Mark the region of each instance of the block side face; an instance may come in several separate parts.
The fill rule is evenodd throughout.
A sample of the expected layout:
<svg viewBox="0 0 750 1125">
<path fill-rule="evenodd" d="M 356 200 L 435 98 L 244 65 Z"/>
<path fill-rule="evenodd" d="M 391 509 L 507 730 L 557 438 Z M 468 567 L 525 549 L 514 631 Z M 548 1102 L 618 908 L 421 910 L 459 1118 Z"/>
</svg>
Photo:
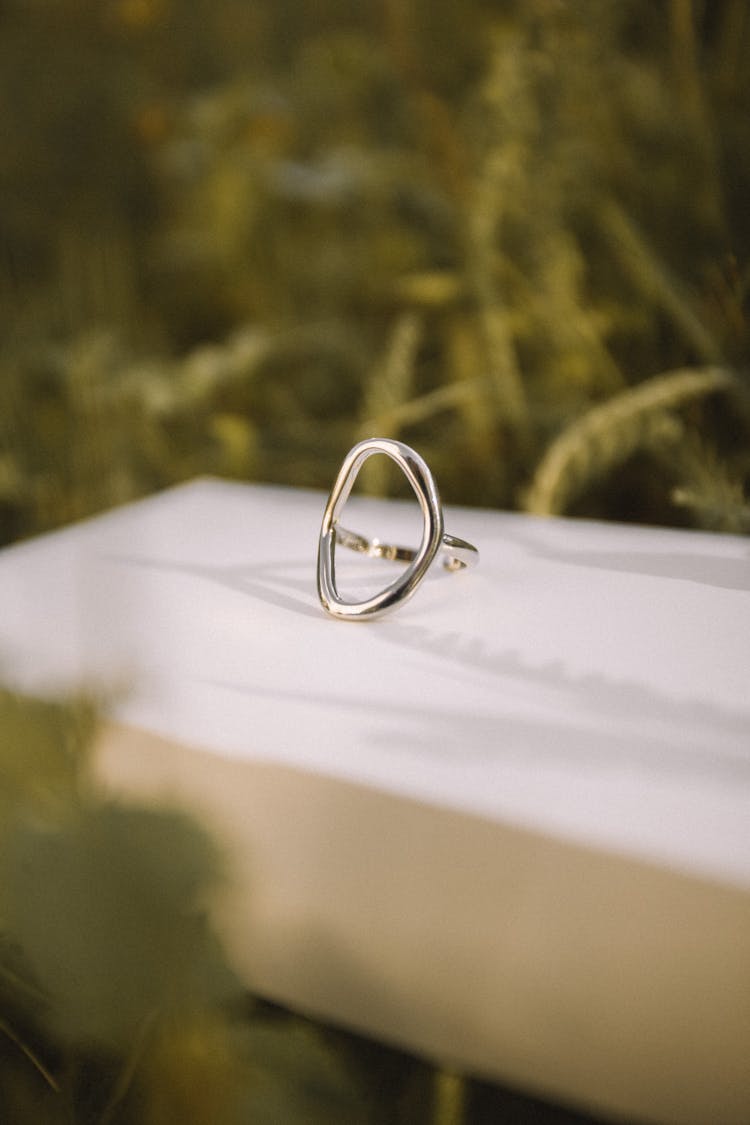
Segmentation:
<svg viewBox="0 0 750 1125">
<path fill-rule="evenodd" d="M 326 777 L 260 763 L 216 762 L 215 757 L 110 727 L 101 764 L 106 783 L 124 792 L 176 793 L 220 835 L 233 859 L 236 885 L 221 907 L 220 922 L 245 981 L 263 994 L 450 1065 L 620 1119 L 680 1125 L 745 1125 L 750 1089 L 745 1047 L 750 1036 L 750 981 L 746 965 L 750 940 L 750 894 L 522 829 Z"/>
</svg>

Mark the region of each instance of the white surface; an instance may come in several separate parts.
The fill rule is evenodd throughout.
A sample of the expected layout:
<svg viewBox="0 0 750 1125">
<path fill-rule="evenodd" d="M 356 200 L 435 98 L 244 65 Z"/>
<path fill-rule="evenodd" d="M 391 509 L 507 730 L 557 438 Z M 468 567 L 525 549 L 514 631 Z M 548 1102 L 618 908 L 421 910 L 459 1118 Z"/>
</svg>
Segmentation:
<svg viewBox="0 0 750 1125">
<path fill-rule="evenodd" d="M 136 688 L 118 711 L 122 721 L 216 752 L 282 762 L 556 834 L 750 887 L 750 543 L 730 537 L 557 521 L 475 511 L 448 512 L 446 526 L 481 547 L 480 567 L 471 573 L 430 576 L 411 602 L 380 622 L 352 623 L 329 620 L 318 606 L 314 586 L 317 536 L 324 497 L 314 493 L 200 481 L 61 533 L 5 551 L 0 561 L 0 657 L 15 676 L 40 682 L 123 681 Z M 353 498 L 346 519 L 353 527 L 409 539 L 411 508 Z M 386 564 L 369 562 L 369 572 L 390 574 Z"/>
<path fill-rule="evenodd" d="M 206 817 L 233 854 L 236 892 L 222 911 L 227 941 L 248 981 L 269 995 L 460 1065 L 612 1113 L 679 1125 L 746 1125 L 750 1117 L 750 719 L 750 542 L 730 537 L 535 519 L 481 511 L 448 511 L 445 526 L 480 547 L 480 567 L 463 574 L 429 576 L 410 602 L 382 621 L 341 623 L 324 616 L 315 595 L 315 556 L 324 496 L 281 489 L 201 481 L 0 554 L 0 658 L 9 677 L 28 685 L 127 684 L 102 756 L 107 780 L 132 791 L 180 798 Z M 410 507 L 353 498 L 343 522 L 366 535 L 416 542 Z M 349 557 L 371 577 L 390 574 L 386 564 Z"/>
</svg>

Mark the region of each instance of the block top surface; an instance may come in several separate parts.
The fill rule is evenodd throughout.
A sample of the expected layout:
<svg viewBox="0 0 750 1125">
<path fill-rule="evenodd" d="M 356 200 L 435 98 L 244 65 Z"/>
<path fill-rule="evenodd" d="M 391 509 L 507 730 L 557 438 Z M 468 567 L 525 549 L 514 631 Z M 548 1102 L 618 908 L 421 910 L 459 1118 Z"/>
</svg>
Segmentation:
<svg viewBox="0 0 750 1125">
<path fill-rule="evenodd" d="M 117 720 L 220 755 L 273 761 L 573 840 L 736 885 L 750 886 L 750 541 L 729 536 L 558 520 L 468 509 L 446 509 L 446 529 L 478 545 L 481 564 L 469 573 L 444 574 L 435 566 L 412 600 L 388 617 L 364 623 L 335 621 L 323 613 L 315 592 L 316 548 L 325 497 L 317 492 L 199 480 L 84 523 L 5 550 L 0 555 L 0 667 L 21 685 L 48 689 L 93 684 L 125 690 L 111 712 Z M 411 543 L 420 535 L 411 504 L 354 497 L 347 508 L 346 525 L 379 539 Z M 387 562 L 357 558 L 339 549 L 342 581 L 387 583 L 394 575 Z"/>
</svg>

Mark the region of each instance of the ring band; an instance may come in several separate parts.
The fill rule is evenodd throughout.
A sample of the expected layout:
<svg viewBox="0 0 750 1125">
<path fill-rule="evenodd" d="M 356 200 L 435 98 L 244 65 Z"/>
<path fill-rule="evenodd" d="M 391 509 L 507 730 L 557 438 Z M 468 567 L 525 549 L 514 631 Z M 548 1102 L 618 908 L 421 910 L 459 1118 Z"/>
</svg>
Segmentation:
<svg viewBox="0 0 750 1125">
<path fill-rule="evenodd" d="M 445 533 L 442 509 L 435 481 L 425 461 L 411 447 L 393 439 L 373 438 L 360 442 L 350 450 L 343 462 L 325 508 L 318 545 L 318 593 L 323 608 L 333 616 L 342 619 L 364 619 L 378 616 L 395 608 L 413 594 L 440 552 L 444 569 L 452 572 L 476 565 L 479 555 L 477 549 L 465 540 Z M 415 549 L 382 543 L 341 527 L 339 518 L 361 467 L 368 458 L 378 452 L 387 455 L 402 469 L 415 494 L 423 515 L 423 531 L 421 545 Z M 370 557 L 397 560 L 408 564 L 405 571 L 379 593 L 358 602 L 347 601 L 338 593 L 335 570 L 335 549 L 338 544 Z"/>
<path fill-rule="evenodd" d="M 336 543 L 371 558 L 378 558 L 390 561 L 411 562 L 416 558 L 417 549 L 382 543 L 377 537 L 370 540 L 358 533 L 344 528 L 337 524 L 335 529 Z M 475 566 L 479 558 L 479 553 L 476 547 L 459 537 L 444 533 L 439 548 L 442 555 L 442 565 L 445 570 L 453 572 Z"/>
</svg>

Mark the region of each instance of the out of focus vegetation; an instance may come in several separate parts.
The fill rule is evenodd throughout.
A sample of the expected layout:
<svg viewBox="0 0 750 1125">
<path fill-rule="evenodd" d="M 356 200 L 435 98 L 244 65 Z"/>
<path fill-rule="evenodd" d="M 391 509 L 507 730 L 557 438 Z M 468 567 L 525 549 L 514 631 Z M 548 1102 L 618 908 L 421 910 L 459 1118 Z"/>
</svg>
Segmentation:
<svg viewBox="0 0 750 1125">
<path fill-rule="evenodd" d="M 0 313 L 0 540 L 25 536 L 202 472 L 328 488 L 345 450 L 363 434 L 401 436 L 427 456 L 446 500 L 748 531 L 750 201 L 750 10 L 746 0 L 217 0 L 5 0 L 0 7 Z"/>
<path fill-rule="evenodd" d="M 206 914 L 210 896 L 222 874 L 223 861 L 208 836 L 183 814 L 116 803 L 95 788 L 90 769 L 95 714 L 87 703 L 63 705 L 37 701 L 0 690 L 0 1120 L 6 1125 L 307 1125 L 360 1125 L 385 1119 L 366 1117 L 364 1097 L 341 1052 L 335 1053 L 319 1031 L 291 1016 L 271 1013 L 248 1000 L 225 961 Z"/>
</svg>

